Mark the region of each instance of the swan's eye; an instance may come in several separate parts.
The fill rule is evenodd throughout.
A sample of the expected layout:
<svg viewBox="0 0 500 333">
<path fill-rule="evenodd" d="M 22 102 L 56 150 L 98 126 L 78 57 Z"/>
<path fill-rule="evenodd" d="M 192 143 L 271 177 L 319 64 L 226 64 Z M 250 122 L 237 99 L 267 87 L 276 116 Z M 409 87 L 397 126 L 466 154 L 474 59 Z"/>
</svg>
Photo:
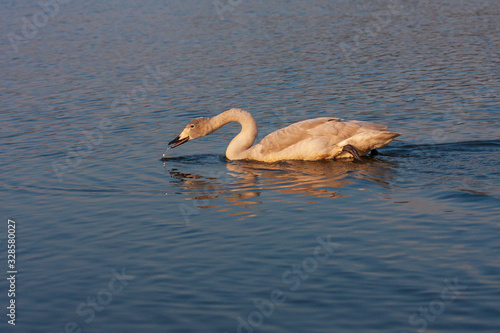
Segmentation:
<svg viewBox="0 0 500 333">
<path fill-rule="evenodd" d="M 194 128 L 195 126 L 196 125 L 192 124 L 191 123 L 190 128 Z"/>
</svg>

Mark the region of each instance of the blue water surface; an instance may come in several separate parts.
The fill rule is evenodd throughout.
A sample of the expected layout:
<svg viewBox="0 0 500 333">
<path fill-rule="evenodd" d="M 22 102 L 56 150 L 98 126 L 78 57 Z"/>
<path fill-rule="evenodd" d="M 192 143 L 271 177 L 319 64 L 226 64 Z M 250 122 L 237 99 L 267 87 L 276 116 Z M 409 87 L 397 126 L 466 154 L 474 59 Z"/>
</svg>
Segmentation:
<svg viewBox="0 0 500 333">
<path fill-rule="evenodd" d="M 500 2 L 491 0 L 455 1 L 261 1 L 50 1 L 1 1 L 0 125 L 0 244 L 2 259 L 0 332 L 499 332 L 500 311 L 500 168 L 500 62 Z M 161 161 L 162 152 L 192 117 L 213 116 L 232 107 L 240 107 L 252 113 L 259 126 L 258 140 L 276 129 L 307 118 L 326 116 L 379 122 L 403 134 L 374 157 L 365 157 L 363 162 L 339 161 L 261 163 L 225 160 L 225 146 L 240 129 L 233 123 L 205 138 L 175 148 Z M 8 323 L 9 286 L 7 270 L 8 218 L 16 222 L 16 327 Z"/>
</svg>

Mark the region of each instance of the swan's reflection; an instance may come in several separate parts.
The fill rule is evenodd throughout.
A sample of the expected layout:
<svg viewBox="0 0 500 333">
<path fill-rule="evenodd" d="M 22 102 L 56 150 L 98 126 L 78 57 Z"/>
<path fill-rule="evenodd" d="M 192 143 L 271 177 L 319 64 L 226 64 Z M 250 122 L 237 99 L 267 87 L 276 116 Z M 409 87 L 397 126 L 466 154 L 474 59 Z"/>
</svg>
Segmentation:
<svg viewBox="0 0 500 333">
<path fill-rule="evenodd" d="M 259 214 L 259 206 L 262 202 L 259 198 L 264 191 L 274 191 L 289 195 L 278 199 L 274 199 L 275 202 L 284 201 L 288 203 L 299 201 L 312 204 L 317 203 L 313 198 L 337 198 L 349 196 L 341 191 L 348 185 L 357 183 L 359 179 L 365 179 L 388 188 L 390 184 L 389 180 L 392 175 L 392 163 L 375 159 L 360 163 L 345 161 L 290 161 L 275 163 L 265 163 L 249 161 L 226 161 L 226 170 L 222 171 L 203 174 L 184 172 L 176 168 L 170 169 L 170 175 L 188 197 L 186 200 L 194 200 L 193 205 L 199 208 L 210 208 L 233 215 L 254 216 Z"/>
</svg>

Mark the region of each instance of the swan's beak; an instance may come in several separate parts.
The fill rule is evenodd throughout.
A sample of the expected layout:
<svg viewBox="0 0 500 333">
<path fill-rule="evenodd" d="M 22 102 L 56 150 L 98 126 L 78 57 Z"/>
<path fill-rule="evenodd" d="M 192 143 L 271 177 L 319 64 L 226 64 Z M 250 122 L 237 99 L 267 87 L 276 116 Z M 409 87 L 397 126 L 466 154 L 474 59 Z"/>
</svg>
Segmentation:
<svg viewBox="0 0 500 333">
<path fill-rule="evenodd" d="M 170 149 L 173 148 L 174 148 L 188 141 L 189 140 L 189 136 L 184 137 L 186 138 L 180 139 L 180 135 L 178 135 L 175 139 L 168 143 Z M 170 146 L 171 145 L 173 146 Z"/>
</svg>

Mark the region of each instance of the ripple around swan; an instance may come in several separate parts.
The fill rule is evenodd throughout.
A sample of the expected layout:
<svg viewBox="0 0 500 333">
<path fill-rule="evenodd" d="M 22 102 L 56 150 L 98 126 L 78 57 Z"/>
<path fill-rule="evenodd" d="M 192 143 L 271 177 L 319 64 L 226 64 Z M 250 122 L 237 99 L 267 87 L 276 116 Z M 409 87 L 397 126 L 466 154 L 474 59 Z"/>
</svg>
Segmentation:
<svg viewBox="0 0 500 333">
<path fill-rule="evenodd" d="M 309 162 L 303 161 L 287 161 L 276 163 L 265 163 L 249 161 L 224 161 L 213 156 L 199 155 L 198 156 L 163 160 L 167 165 L 182 163 L 182 167 L 175 167 L 170 169 L 169 174 L 180 193 L 187 196 L 186 200 L 202 200 L 206 203 L 215 199 L 222 200 L 233 205 L 242 206 L 263 203 L 260 201 L 250 200 L 260 197 L 263 193 L 272 192 L 289 195 L 296 200 L 313 203 L 315 198 L 341 198 L 352 194 L 344 194 L 343 189 L 347 186 L 355 184 L 357 180 L 364 179 L 378 182 L 381 187 L 390 185 L 392 162 L 384 161 L 369 160 L 365 163 L 334 161 Z M 219 160 L 220 166 L 225 170 L 214 172 L 194 172 L 190 171 L 189 165 L 205 166 L 206 162 Z M 223 202 L 216 206 L 201 203 L 199 208 L 212 208 L 224 206 Z M 233 208 L 229 208 L 232 214 Z"/>
<path fill-rule="evenodd" d="M 384 192 L 392 192 L 397 188 L 403 186 L 412 188 L 413 184 L 433 188 L 439 183 L 446 187 L 432 195 L 438 200 L 457 200 L 465 202 L 488 201 L 494 202 L 500 198 L 500 189 L 482 176 L 477 170 L 493 175 L 495 167 L 493 162 L 489 164 L 488 159 L 494 160 L 500 148 L 500 142 L 495 140 L 434 144 L 396 144 L 383 150 L 383 156 L 379 158 L 365 157 L 363 163 L 348 161 L 322 161 L 318 162 L 296 161 L 285 161 L 277 163 L 265 163 L 249 161 L 228 161 L 221 155 L 197 155 L 164 159 L 164 167 L 169 170 L 171 181 L 177 188 L 177 192 L 199 209 L 212 209 L 242 218 L 259 216 L 264 208 L 258 206 L 267 201 L 309 204 L 327 204 L 319 198 L 337 199 L 355 195 L 359 196 L 359 191 L 374 192 L 364 200 L 378 200 L 387 197 Z M 216 172 L 205 172 L 207 164 L 220 166 Z M 450 164 L 462 171 L 450 174 L 446 171 Z M 407 173 L 402 179 L 399 169 L 408 165 Z M 467 154 L 474 154 L 475 159 L 468 158 Z M 488 166 L 482 166 L 485 161 Z"/>
</svg>

